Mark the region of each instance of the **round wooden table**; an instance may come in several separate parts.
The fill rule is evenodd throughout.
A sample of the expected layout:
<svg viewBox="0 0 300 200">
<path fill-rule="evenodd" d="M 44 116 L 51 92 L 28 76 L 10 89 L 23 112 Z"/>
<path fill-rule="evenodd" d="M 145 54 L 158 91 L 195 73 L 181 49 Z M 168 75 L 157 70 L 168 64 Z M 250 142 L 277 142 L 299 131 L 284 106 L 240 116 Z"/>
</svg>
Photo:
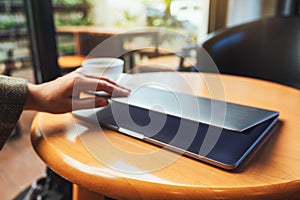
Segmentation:
<svg viewBox="0 0 300 200">
<path fill-rule="evenodd" d="M 118 199 L 300 199 L 300 125 L 299 121 L 300 107 L 300 91 L 296 89 L 270 82 L 237 76 L 190 73 L 184 73 L 166 72 L 161 73 L 135 74 L 133 80 L 161 82 L 186 93 L 182 80 L 186 81 L 197 95 L 207 97 L 213 97 L 216 90 L 220 93 L 214 96 L 225 98 L 226 101 L 273 110 L 280 112 L 279 121 L 273 131 L 275 131 L 269 139 L 238 171 L 226 171 L 184 156 L 179 157 L 167 165 L 152 170 L 132 172 L 126 170 L 139 168 L 140 164 L 131 159 L 127 160 L 116 153 L 116 149 L 135 154 L 146 154 L 143 165 L 164 162 L 146 155 L 161 148 L 108 129 L 100 130 L 97 124 L 76 118 L 70 113 L 58 115 L 43 113 L 38 113 L 33 123 L 31 137 L 33 146 L 40 157 L 50 168 L 63 177 L 74 183 L 74 199 L 90 197 L 101 197 L 100 194 Z M 97 153 L 105 157 L 120 169 L 116 169 L 97 157 Z M 177 153 L 165 151 L 169 156 Z"/>
</svg>

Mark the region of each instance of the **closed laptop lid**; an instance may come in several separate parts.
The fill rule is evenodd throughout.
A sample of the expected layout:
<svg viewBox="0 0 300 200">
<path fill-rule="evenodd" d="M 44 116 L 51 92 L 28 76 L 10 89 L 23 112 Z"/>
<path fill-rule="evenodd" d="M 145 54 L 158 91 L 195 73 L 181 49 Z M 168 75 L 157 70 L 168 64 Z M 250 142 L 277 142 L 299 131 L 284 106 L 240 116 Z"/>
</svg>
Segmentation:
<svg viewBox="0 0 300 200">
<path fill-rule="evenodd" d="M 228 103 L 221 101 L 204 98 L 182 93 L 175 92 L 166 90 L 162 88 L 147 86 L 143 86 L 132 93 L 129 97 L 113 98 L 112 101 L 153 111 L 160 112 L 165 114 L 190 120 L 222 128 L 233 131 L 242 132 L 260 123 L 278 115 L 279 113 L 274 111 L 230 103 Z"/>
</svg>

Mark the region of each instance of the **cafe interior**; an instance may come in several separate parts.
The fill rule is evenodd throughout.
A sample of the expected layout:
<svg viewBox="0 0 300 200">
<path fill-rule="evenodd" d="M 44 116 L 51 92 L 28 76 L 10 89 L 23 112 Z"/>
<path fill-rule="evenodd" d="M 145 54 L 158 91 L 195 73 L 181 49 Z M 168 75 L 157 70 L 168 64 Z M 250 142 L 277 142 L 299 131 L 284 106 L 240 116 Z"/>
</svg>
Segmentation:
<svg viewBox="0 0 300 200">
<path fill-rule="evenodd" d="M 300 0 L 154 0 L 133 0 L 127 1 L 115 0 L 0 0 L 0 75 L 24 78 L 33 83 L 41 84 L 80 68 L 85 60 L 95 57 L 113 57 L 122 59 L 124 63 L 123 73 L 146 77 L 147 74 L 176 73 L 192 74 L 197 73 L 217 74 L 242 77 L 270 82 L 293 90 L 298 100 L 291 101 L 295 108 L 295 112 L 299 111 L 300 67 Z M 38 113 L 34 111 L 23 111 L 18 123 L 4 147 L 0 152 L 0 199 L 81 199 L 88 199 L 74 193 L 73 179 L 60 174 L 54 164 L 52 168 L 32 144 L 32 125 Z M 121 197 L 107 189 L 104 199 L 117 199 Z M 145 199 L 156 199 L 157 196 L 145 195 Z M 143 189 L 138 199 L 143 199 Z M 169 199 L 164 193 L 161 199 Z M 299 198 L 300 189 L 298 184 L 297 190 Z M 213 69 L 208 63 L 215 63 Z M 240 91 L 248 92 L 240 86 Z M 123 198 L 131 199 L 129 195 Z M 267 105 L 274 105 L 271 101 Z M 276 98 L 285 98 L 283 95 Z M 216 170 L 204 167 L 207 170 Z M 131 198 L 136 199 L 133 193 Z"/>
</svg>

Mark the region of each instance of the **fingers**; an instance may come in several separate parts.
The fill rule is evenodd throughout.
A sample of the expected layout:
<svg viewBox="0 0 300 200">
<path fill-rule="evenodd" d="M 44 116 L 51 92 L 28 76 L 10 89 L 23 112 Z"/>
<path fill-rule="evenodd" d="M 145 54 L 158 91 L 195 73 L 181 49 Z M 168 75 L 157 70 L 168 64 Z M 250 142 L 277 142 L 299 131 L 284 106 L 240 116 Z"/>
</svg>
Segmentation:
<svg viewBox="0 0 300 200">
<path fill-rule="evenodd" d="M 110 83 L 114 85 L 124 89 L 128 90 L 130 90 L 126 88 L 120 85 L 119 85 L 115 82 L 105 77 L 101 77 L 90 75 L 83 75 L 89 78 L 93 78 L 98 80 L 102 80 Z"/>
<path fill-rule="evenodd" d="M 119 87 L 123 88 L 124 89 L 128 89 L 124 87 L 120 85 L 119 85 L 115 82 L 109 79 L 110 78 L 95 76 L 97 75 L 85 74 L 79 71 L 77 71 L 77 72 L 86 77 L 98 80 L 102 80 L 110 83 Z"/>
<path fill-rule="evenodd" d="M 112 84 L 117 85 L 115 82 L 105 77 L 100 77 L 95 75 L 91 75 L 83 74 L 84 76 L 90 78 L 96 79 L 100 80 L 98 79 L 109 82 Z"/>
<path fill-rule="evenodd" d="M 112 84 L 117 85 L 115 82 L 105 77 L 94 75 L 82 73 L 81 71 L 76 71 L 78 70 L 74 71 L 74 73 L 78 73 L 88 78 L 96 79 L 99 80 L 103 80 L 111 83 Z"/>
<path fill-rule="evenodd" d="M 72 109 L 75 110 L 87 109 L 101 107 L 109 105 L 107 104 L 109 103 L 107 99 L 101 98 L 97 98 L 97 97 L 95 98 L 91 98 L 77 99 L 73 99 L 72 102 Z"/>
<path fill-rule="evenodd" d="M 110 94 L 112 94 L 112 96 L 128 96 L 130 92 L 130 90 L 121 86 L 118 85 L 114 82 L 106 78 L 97 78 L 94 76 L 88 76 L 81 74 L 79 77 L 78 75 L 74 82 L 74 87 L 73 94 L 78 94 L 79 92 L 91 90 L 92 91 L 104 91 Z"/>
<path fill-rule="evenodd" d="M 100 80 L 98 83 L 96 90 L 99 91 L 104 91 L 110 94 L 112 94 L 113 97 L 122 96 L 128 96 L 130 92 L 130 90 L 128 89 L 126 89 L 117 85 L 114 85 L 108 82 Z"/>
</svg>

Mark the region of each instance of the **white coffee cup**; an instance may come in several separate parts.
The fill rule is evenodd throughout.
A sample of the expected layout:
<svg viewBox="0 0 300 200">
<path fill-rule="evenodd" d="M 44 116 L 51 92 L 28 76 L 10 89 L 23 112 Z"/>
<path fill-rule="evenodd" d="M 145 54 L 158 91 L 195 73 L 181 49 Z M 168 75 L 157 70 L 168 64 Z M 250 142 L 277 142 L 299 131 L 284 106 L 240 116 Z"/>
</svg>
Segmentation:
<svg viewBox="0 0 300 200">
<path fill-rule="evenodd" d="M 103 58 L 93 58 L 84 60 L 81 67 L 78 70 L 83 73 L 88 75 L 92 75 L 101 77 L 105 77 L 113 81 L 117 81 L 119 77 L 122 73 L 124 68 L 124 63 L 123 59 L 102 57 Z"/>
</svg>

